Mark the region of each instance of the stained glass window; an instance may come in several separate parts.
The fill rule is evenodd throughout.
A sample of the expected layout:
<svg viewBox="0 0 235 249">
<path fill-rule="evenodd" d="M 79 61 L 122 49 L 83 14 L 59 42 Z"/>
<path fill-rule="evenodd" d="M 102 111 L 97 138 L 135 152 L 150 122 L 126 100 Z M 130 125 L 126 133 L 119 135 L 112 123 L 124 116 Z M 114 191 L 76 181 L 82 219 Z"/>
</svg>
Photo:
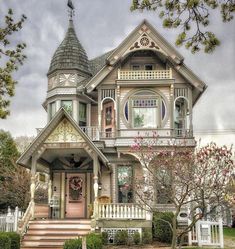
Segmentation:
<svg viewBox="0 0 235 249">
<path fill-rule="evenodd" d="M 133 181 L 133 174 L 132 167 L 130 166 L 118 166 L 118 202 L 121 203 L 132 203 L 133 201 L 133 191 L 132 187 Z"/>
<path fill-rule="evenodd" d="M 73 108 L 72 107 L 72 100 L 62 100 L 61 102 L 61 106 L 71 115 L 72 115 Z"/>
</svg>

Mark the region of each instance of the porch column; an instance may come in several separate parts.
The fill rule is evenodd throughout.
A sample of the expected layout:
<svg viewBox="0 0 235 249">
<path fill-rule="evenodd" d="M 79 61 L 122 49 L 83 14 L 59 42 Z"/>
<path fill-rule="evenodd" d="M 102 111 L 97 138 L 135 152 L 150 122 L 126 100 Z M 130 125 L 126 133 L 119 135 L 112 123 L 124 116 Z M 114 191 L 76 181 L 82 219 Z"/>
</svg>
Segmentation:
<svg viewBox="0 0 235 249">
<path fill-rule="evenodd" d="M 94 186 L 93 184 L 94 192 L 94 214 L 93 214 L 95 219 L 99 218 L 98 217 L 98 178 L 99 164 L 98 157 L 96 154 L 93 159 L 93 170 L 94 178 L 93 176 L 94 182 Z"/>
<path fill-rule="evenodd" d="M 35 202 L 34 198 L 35 198 L 36 181 L 36 172 L 37 162 L 37 158 L 36 156 L 32 156 L 31 173 L 31 183 L 30 187 L 31 199 L 31 214 L 32 218 L 34 218 Z"/>
<path fill-rule="evenodd" d="M 50 204 L 52 197 L 52 185 L 51 174 L 49 175 L 48 186 L 48 204 Z"/>
<path fill-rule="evenodd" d="M 174 128 L 175 128 L 174 125 L 174 108 L 175 110 L 174 101 L 174 86 L 175 85 L 171 84 L 170 89 L 170 128 L 172 132 L 172 134 L 170 135 L 174 136 L 174 131 L 175 133 Z"/>
</svg>

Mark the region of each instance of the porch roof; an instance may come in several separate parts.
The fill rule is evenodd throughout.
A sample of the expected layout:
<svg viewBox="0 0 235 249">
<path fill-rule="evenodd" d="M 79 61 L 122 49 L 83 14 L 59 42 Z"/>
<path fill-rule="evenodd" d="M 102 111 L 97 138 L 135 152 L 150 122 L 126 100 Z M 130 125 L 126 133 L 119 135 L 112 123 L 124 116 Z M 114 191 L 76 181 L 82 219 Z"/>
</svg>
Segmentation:
<svg viewBox="0 0 235 249">
<path fill-rule="evenodd" d="M 105 156 L 97 147 L 92 141 L 82 130 L 74 119 L 67 113 L 63 107 L 55 114 L 55 115 L 52 119 L 41 131 L 29 146 L 23 153 L 17 161 L 17 164 L 24 167 L 31 168 L 31 160 L 32 156 L 36 156 L 40 154 L 43 145 L 48 138 L 60 123 L 63 119 L 67 119 L 68 121 L 73 127 L 79 135 L 86 143 L 89 148 L 96 154 L 105 165 L 109 167 L 109 161 Z"/>
</svg>

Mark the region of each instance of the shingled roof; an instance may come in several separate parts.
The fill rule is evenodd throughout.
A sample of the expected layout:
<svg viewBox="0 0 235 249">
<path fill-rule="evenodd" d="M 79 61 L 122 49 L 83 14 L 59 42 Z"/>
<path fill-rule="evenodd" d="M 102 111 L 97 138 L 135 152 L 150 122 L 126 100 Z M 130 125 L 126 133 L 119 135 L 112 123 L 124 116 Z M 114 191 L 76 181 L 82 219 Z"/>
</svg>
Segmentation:
<svg viewBox="0 0 235 249">
<path fill-rule="evenodd" d="M 93 76 L 105 66 L 106 62 L 106 60 L 113 51 L 112 49 L 111 51 L 107 52 L 104 54 L 102 54 L 102 55 L 90 60 L 89 61 L 90 70 Z"/>
<path fill-rule="evenodd" d="M 76 35 L 74 27 L 73 22 L 74 21 L 70 20 L 68 29 L 66 35 L 64 39 L 55 52 L 51 61 L 50 67 L 48 73 L 49 74 L 53 73 L 56 70 L 61 70 L 59 69 L 65 70 L 67 69 L 72 70 L 74 69 L 80 71 L 89 75 L 91 74 L 89 67 L 89 65 L 87 55 Z"/>
</svg>

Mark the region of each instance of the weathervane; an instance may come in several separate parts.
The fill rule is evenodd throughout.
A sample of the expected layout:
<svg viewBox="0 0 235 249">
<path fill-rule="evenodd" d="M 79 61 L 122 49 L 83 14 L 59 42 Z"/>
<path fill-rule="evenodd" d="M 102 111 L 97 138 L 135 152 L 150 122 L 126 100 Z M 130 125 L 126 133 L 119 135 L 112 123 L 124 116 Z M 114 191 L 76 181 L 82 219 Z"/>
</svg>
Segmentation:
<svg viewBox="0 0 235 249">
<path fill-rule="evenodd" d="M 71 21 L 74 15 L 74 9 L 75 9 L 73 4 L 72 1 L 73 0 L 68 0 L 67 6 L 69 7 L 69 11 L 68 9 L 70 19 Z"/>
</svg>

